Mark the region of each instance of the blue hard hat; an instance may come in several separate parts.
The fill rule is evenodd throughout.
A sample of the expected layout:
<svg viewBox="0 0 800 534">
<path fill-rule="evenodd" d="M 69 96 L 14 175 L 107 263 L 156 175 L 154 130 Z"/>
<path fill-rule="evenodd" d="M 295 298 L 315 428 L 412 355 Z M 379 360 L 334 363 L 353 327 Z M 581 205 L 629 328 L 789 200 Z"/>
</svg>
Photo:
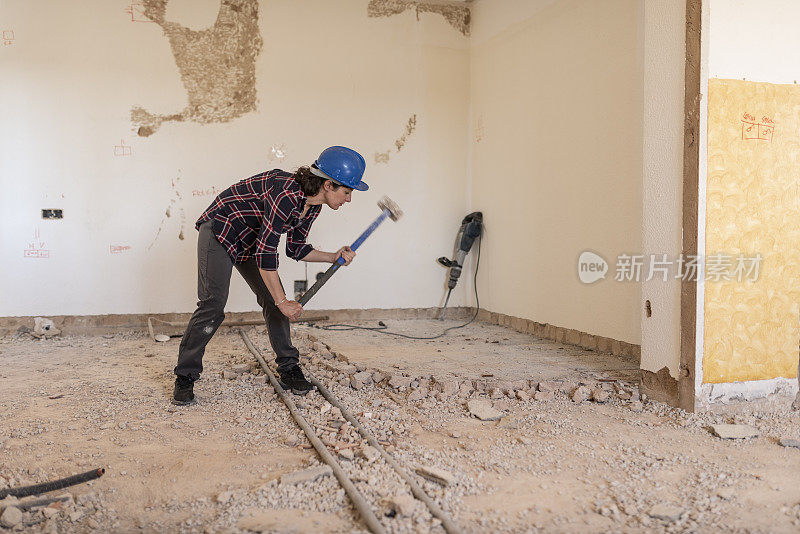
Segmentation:
<svg viewBox="0 0 800 534">
<path fill-rule="evenodd" d="M 365 191 L 369 188 L 367 184 L 361 181 L 366 167 L 364 158 L 357 152 L 351 149 L 341 146 L 333 146 L 324 150 L 315 162 L 315 165 L 322 174 L 316 172 L 312 166 L 312 171 L 319 176 L 330 179 L 344 186 L 361 191 Z"/>
</svg>

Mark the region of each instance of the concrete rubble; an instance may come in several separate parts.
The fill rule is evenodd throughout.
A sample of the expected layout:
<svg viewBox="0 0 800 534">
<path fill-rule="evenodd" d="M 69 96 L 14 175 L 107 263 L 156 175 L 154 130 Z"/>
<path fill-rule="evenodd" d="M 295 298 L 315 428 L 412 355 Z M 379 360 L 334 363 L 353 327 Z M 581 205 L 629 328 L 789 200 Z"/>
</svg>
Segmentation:
<svg viewBox="0 0 800 534">
<path fill-rule="evenodd" d="M 740 424 L 716 424 L 711 426 L 712 432 L 717 436 L 723 439 L 745 439 L 759 436 L 759 431 L 751 426 Z"/>
</svg>

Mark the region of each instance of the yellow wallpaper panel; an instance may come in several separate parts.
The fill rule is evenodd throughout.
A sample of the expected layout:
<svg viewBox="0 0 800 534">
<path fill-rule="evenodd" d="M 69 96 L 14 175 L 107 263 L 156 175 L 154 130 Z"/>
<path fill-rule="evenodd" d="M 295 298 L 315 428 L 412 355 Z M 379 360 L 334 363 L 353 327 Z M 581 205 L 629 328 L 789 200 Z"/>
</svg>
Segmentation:
<svg viewBox="0 0 800 534">
<path fill-rule="evenodd" d="M 717 253 L 734 257 L 742 254 L 749 258 L 757 253 L 762 256 L 757 280 L 709 280 L 708 266 L 706 274 L 703 382 L 710 383 L 754 380 L 796 376 L 798 364 L 800 281 L 800 93 L 800 86 L 717 79 L 710 79 L 708 105 L 708 157 L 706 259 Z"/>
</svg>

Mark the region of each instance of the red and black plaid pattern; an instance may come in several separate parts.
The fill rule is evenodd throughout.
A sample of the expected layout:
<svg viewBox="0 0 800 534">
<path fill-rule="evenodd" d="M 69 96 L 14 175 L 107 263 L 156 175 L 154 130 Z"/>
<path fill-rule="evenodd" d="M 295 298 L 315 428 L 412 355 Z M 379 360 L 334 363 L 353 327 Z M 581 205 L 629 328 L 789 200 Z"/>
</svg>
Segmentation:
<svg viewBox="0 0 800 534">
<path fill-rule="evenodd" d="M 255 256 L 261 269 L 268 270 L 278 270 L 278 247 L 281 234 L 287 233 L 286 253 L 290 257 L 299 261 L 314 248 L 305 243 L 311 226 L 321 211 L 321 205 L 311 206 L 304 218 L 300 218 L 307 198 L 290 173 L 275 169 L 242 180 L 220 193 L 197 221 L 196 228 L 206 221 L 213 221 L 213 232 L 235 263 L 245 262 L 250 256 Z"/>
</svg>

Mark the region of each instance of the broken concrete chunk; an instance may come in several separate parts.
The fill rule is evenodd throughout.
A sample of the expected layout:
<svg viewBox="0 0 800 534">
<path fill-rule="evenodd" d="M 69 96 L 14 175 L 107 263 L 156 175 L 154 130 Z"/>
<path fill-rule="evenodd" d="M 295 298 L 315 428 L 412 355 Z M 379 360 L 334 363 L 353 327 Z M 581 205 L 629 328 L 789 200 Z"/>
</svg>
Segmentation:
<svg viewBox="0 0 800 534">
<path fill-rule="evenodd" d="M 472 415 L 483 421 L 491 421 L 498 420 L 502 417 L 503 413 L 493 408 L 489 401 L 482 399 L 473 399 L 467 402 L 467 407 Z"/>
<path fill-rule="evenodd" d="M 636 401 L 631 403 L 630 408 L 634 413 L 640 413 L 643 411 L 644 407 L 642 402 L 640 401 Z"/>
<path fill-rule="evenodd" d="M 414 514 L 416 507 L 416 500 L 410 495 L 405 494 L 403 495 L 396 495 L 384 500 L 384 502 L 389 509 L 394 511 L 398 516 L 405 517 L 409 517 Z"/>
<path fill-rule="evenodd" d="M 786 438 L 782 438 L 779 442 L 783 447 L 792 448 L 796 448 L 800 449 L 800 440 L 790 439 Z"/>
<path fill-rule="evenodd" d="M 550 381 L 542 381 L 544 382 L 539 382 L 538 387 L 539 391 L 544 392 L 554 392 L 558 390 L 560 386 L 560 384 L 556 382 Z"/>
<path fill-rule="evenodd" d="M 34 317 L 34 325 L 33 334 L 38 338 L 44 337 L 46 338 L 55 336 L 61 334 L 60 330 L 56 328 L 54 323 L 51 319 L 40 317 Z"/>
<path fill-rule="evenodd" d="M 215 499 L 217 503 L 228 503 L 233 495 L 233 491 L 225 491 L 218 494 Z"/>
<path fill-rule="evenodd" d="M 411 386 L 410 385 L 413 379 L 412 377 L 408 377 L 398 374 L 393 374 L 389 380 L 389 385 L 395 389 L 399 389 L 403 387 L 407 388 Z"/>
<path fill-rule="evenodd" d="M 283 485 L 294 485 L 315 480 L 324 476 L 328 476 L 332 474 L 332 468 L 327 465 L 322 465 L 282 475 L 279 482 Z"/>
<path fill-rule="evenodd" d="M 13 506 L 7 506 L 0 517 L 0 525 L 6 528 L 12 528 L 18 526 L 22 521 L 23 515 L 21 511 L 17 508 Z"/>
<path fill-rule="evenodd" d="M 367 371 L 361 371 L 354 374 L 350 377 L 350 385 L 355 389 L 360 389 L 366 385 L 370 384 L 372 380 L 372 374 Z"/>
<path fill-rule="evenodd" d="M 518 390 L 517 392 L 516 390 L 516 397 L 521 401 L 526 401 L 530 399 L 529 395 L 526 391 L 522 390 Z"/>
<path fill-rule="evenodd" d="M 250 365 L 248 364 L 237 364 L 232 367 L 232 371 L 233 371 L 239 375 L 244 374 L 250 371 Z"/>
<path fill-rule="evenodd" d="M 422 477 L 445 486 L 452 484 L 455 480 L 454 476 L 449 472 L 443 469 L 427 466 L 418 466 L 415 472 Z"/>
<path fill-rule="evenodd" d="M 340 458 L 344 460 L 351 461 L 354 459 L 354 453 L 352 449 L 348 448 L 340 450 L 338 454 Z"/>
<path fill-rule="evenodd" d="M 534 399 L 537 401 L 549 401 L 553 400 L 554 396 L 554 391 L 537 391 L 534 395 Z"/>
<path fill-rule="evenodd" d="M 234 371 L 230 369 L 227 369 L 223 371 L 222 375 L 224 379 L 229 380 L 233 380 L 235 379 L 240 375 Z"/>
<path fill-rule="evenodd" d="M 592 390 L 592 401 L 599 403 L 604 403 L 608 401 L 610 397 L 610 393 L 602 388 L 596 388 Z"/>
<path fill-rule="evenodd" d="M 718 424 L 711 426 L 712 431 L 717 436 L 723 439 L 744 439 L 758 436 L 760 431 L 748 425 L 730 424 Z"/>
<path fill-rule="evenodd" d="M 360 449 L 359 454 L 361 457 L 370 462 L 377 460 L 380 456 L 380 452 L 376 449 L 370 445 L 366 445 Z"/>
<path fill-rule="evenodd" d="M 649 516 L 653 518 L 668 521 L 677 521 L 681 516 L 683 512 L 680 508 L 670 505 L 663 505 L 659 504 L 654 506 L 648 513 Z"/>
<path fill-rule="evenodd" d="M 373 382 L 377 384 L 381 382 L 385 377 L 385 376 L 382 372 L 375 370 L 372 373 L 372 378 Z"/>
<path fill-rule="evenodd" d="M 258 384 L 265 384 L 267 379 L 267 375 L 259 375 L 252 378 L 253 383 Z"/>
<path fill-rule="evenodd" d="M 589 399 L 591 395 L 591 391 L 588 387 L 584 386 L 579 386 L 574 390 L 572 394 L 572 398 L 573 402 L 580 403 L 585 401 Z"/>
<path fill-rule="evenodd" d="M 410 402 L 418 401 L 424 399 L 428 394 L 428 389 L 425 387 L 420 387 L 416 389 L 409 395 L 407 400 Z"/>
</svg>

